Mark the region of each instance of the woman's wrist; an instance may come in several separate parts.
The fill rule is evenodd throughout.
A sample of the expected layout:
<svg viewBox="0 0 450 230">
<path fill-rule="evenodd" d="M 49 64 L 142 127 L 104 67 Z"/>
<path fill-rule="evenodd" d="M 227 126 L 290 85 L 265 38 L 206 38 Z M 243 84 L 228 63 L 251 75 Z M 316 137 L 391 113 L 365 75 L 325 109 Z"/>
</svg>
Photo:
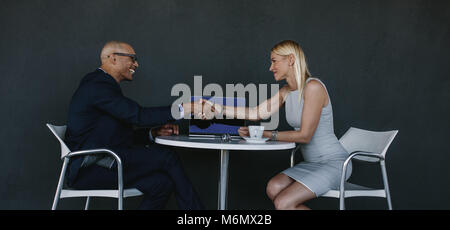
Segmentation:
<svg viewBox="0 0 450 230">
<path fill-rule="evenodd" d="M 270 139 L 272 135 L 272 131 L 264 131 L 263 133 L 263 137 L 268 138 Z"/>
<path fill-rule="evenodd" d="M 270 138 L 270 140 L 274 141 L 278 140 L 278 131 L 277 130 L 273 130 L 272 132 L 271 130 L 271 134 L 269 138 Z"/>
</svg>

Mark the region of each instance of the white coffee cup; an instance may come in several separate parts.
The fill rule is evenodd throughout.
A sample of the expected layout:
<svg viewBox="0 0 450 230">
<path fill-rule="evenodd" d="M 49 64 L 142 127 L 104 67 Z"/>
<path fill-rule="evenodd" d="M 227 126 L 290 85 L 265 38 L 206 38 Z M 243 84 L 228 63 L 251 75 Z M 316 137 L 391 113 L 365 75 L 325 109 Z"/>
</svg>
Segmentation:
<svg viewBox="0 0 450 230">
<path fill-rule="evenodd" d="M 255 139 L 262 139 L 264 128 L 264 126 L 248 126 L 249 130 L 249 134 L 250 138 Z"/>
</svg>

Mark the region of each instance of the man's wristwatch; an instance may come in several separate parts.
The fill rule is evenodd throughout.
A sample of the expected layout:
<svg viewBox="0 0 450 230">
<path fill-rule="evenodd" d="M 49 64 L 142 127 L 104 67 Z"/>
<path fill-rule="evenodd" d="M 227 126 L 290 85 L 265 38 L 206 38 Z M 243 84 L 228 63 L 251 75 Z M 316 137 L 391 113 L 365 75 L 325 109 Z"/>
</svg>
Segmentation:
<svg viewBox="0 0 450 230">
<path fill-rule="evenodd" d="M 271 140 L 275 141 L 276 140 L 277 140 L 278 131 L 274 130 L 273 129 L 272 134 Z"/>
</svg>

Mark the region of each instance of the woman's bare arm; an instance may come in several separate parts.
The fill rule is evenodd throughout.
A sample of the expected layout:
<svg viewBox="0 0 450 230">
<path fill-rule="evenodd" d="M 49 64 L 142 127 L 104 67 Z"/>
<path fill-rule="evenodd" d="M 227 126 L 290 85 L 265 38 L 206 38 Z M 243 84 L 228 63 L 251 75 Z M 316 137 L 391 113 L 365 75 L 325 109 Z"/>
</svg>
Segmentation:
<svg viewBox="0 0 450 230">
<path fill-rule="evenodd" d="M 284 86 L 272 97 L 266 100 L 259 105 L 251 108 L 247 107 L 242 107 L 224 106 L 220 109 L 222 109 L 224 118 L 228 118 L 232 117 L 233 118 L 250 120 L 255 121 L 263 119 L 268 119 L 273 113 L 277 112 L 282 105 L 283 105 L 286 98 L 290 90 L 288 86 Z"/>
<path fill-rule="evenodd" d="M 324 87 L 320 83 L 316 81 L 310 81 L 305 88 L 304 93 L 304 102 L 302 114 L 301 125 L 300 130 L 296 131 L 283 131 L 278 133 L 277 138 L 278 141 L 294 142 L 301 143 L 309 143 L 313 136 L 320 120 L 322 109 L 326 102 L 328 97 Z M 263 135 L 266 137 L 271 138 L 271 131 L 265 131 Z"/>
</svg>

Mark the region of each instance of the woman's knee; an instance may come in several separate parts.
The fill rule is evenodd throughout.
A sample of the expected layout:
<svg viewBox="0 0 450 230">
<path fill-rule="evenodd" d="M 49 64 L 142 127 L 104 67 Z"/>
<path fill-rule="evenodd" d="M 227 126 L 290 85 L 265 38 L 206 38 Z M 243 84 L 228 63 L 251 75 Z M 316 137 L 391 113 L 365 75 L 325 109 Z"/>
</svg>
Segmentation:
<svg viewBox="0 0 450 230">
<path fill-rule="evenodd" d="M 273 201 L 278 194 L 285 188 L 290 184 L 292 183 L 292 180 L 287 176 L 283 174 L 278 174 L 278 175 L 274 177 L 270 180 L 269 181 L 266 187 L 266 193 L 269 198 Z"/>
<path fill-rule="evenodd" d="M 282 184 L 275 178 L 272 178 L 268 183 L 266 187 L 266 193 L 269 198 L 273 201 L 278 194 L 280 193 L 283 188 Z"/>
</svg>

